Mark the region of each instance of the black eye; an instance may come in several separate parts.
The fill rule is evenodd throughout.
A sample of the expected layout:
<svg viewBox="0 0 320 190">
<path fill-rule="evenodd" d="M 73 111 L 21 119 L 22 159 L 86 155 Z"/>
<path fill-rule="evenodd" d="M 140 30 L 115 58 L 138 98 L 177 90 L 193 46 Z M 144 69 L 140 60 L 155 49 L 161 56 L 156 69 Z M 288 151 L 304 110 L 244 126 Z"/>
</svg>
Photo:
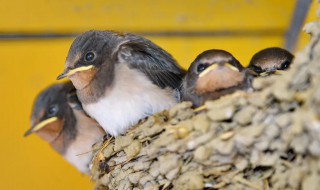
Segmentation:
<svg viewBox="0 0 320 190">
<path fill-rule="evenodd" d="M 197 67 L 197 72 L 200 73 L 205 70 L 208 66 L 208 64 L 199 64 Z"/>
<path fill-rule="evenodd" d="M 287 60 L 286 62 L 285 60 L 285 62 L 281 64 L 280 70 L 284 70 L 288 69 L 291 62 Z"/>
<path fill-rule="evenodd" d="M 85 54 L 85 61 L 91 62 L 90 61 L 94 60 L 95 56 L 96 55 L 92 52 L 89 52 Z"/>
<path fill-rule="evenodd" d="M 47 110 L 48 117 L 49 116 L 53 116 L 57 114 L 58 110 L 58 106 L 57 105 L 54 105 L 50 106 Z"/>
<path fill-rule="evenodd" d="M 262 73 L 263 71 L 261 67 L 254 65 L 252 67 L 253 71 L 255 71 L 257 73 Z"/>
</svg>

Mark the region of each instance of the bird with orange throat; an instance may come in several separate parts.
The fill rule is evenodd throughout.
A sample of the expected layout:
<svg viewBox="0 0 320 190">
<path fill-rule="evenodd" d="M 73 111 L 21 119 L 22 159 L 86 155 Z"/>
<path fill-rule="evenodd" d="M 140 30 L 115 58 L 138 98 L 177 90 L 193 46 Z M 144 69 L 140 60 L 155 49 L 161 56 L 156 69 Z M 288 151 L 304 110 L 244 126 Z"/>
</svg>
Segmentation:
<svg viewBox="0 0 320 190">
<path fill-rule="evenodd" d="M 140 36 L 128 33 L 118 33 L 110 31 L 97 31 L 93 30 L 84 33 L 78 36 L 71 45 L 67 58 L 64 71 L 57 79 L 67 77 L 71 80 L 77 90 L 77 94 L 84 109 L 91 117 L 98 121 L 105 131 L 113 136 L 117 136 L 125 133 L 127 129 L 136 124 L 140 120 L 146 117 L 170 108 L 179 102 L 179 88 L 185 71 L 181 69 L 171 55 L 161 48 L 152 42 Z"/>
<path fill-rule="evenodd" d="M 212 50 L 207 50 L 198 55 L 189 68 L 185 77 L 182 83 L 182 101 L 191 101 L 194 107 L 198 107 L 202 105 L 207 100 L 214 100 L 224 95 L 232 93 L 238 90 L 247 90 L 251 89 L 251 77 L 249 73 L 232 54 L 226 51 L 218 49 L 210 49 Z"/>
<path fill-rule="evenodd" d="M 253 71 L 258 75 L 256 76 L 267 76 L 273 74 L 282 74 L 283 72 L 284 71 L 289 69 L 292 62 L 293 62 L 294 56 L 293 54 L 286 50 L 278 47 L 271 47 L 262 50 L 258 52 L 252 57 L 250 62 L 248 68 L 249 69 Z"/>
<path fill-rule="evenodd" d="M 71 164 L 75 167 L 82 173 L 89 174 L 89 165 L 92 158 L 92 145 L 97 142 L 102 140 L 106 133 L 104 131 L 95 120 L 91 118 L 84 112 L 80 103 L 75 93 L 75 89 L 70 81 L 65 83 L 55 84 L 47 88 L 38 95 L 35 101 L 31 117 L 31 128 L 26 132 L 24 136 L 27 136 L 34 133 L 48 143 L 49 143 L 52 148 L 60 154 Z"/>
</svg>

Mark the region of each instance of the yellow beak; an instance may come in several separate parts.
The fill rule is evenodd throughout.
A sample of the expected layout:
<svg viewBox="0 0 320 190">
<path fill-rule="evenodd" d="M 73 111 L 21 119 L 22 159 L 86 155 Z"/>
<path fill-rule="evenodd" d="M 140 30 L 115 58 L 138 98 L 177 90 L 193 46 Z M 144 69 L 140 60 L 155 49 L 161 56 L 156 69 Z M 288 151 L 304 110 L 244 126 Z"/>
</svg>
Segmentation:
<svg viewBox="0 0 320 190">
<path fill-rule="evenodd" d="M 277 75 L 282 75 L 283 73 L 283 71 L 279 70 L 277 70 L 273 73 Z"/>
<path fill-rule="evenodd" d="M 275 70 L 272 74 L 272 71 L 271 73 L 265 72 L 260 73 L 259 75 L 264 77 L 267 76 L 272 75 L 270 74 L 281 75 L 283 74 L 283 71 L 279 70 Z"/>
<path fill-rule="evenodd" d="M 25 137 L 37 131 L 46 126 L 46 125 L 55 121 L 58 120 L 58 117 L 53 117 L 49 118 L 41 122 L 27 131 L 26 132 L 24 135 L 24 137 Z"/>
<path fill-rule="evenodd" d="M 211 65 L 207 68 L 201 73 L 199 74 L 199 78 L 204 76 L 209 73 L 209 72 L 218 68 L 219 66 L 219 64 L 213 64 Z M 230 64 L 230 63 L 226 63 L 223 65 L 231 69 L 232 70 L 239 72 L 239 70 L 235 67 Z"/>
<path fill-rule="evenodd" d="M 259 76 L 263 76 L 264 77 L 269 75 L 269 73 L 265 72 L 263 72 L 259 74 Z"/>
<path fill-rule="evenodd" d="M 90 69 L 94 67 L 93 65 L 88 65 L 90 66 L 84 66 L 75 68 L 61 74 L 57 77 L 57 80 L 59 80 L 63 78 L 67 77 L 76 73 L 77 72 L 85 71 Z"/>
</svg>

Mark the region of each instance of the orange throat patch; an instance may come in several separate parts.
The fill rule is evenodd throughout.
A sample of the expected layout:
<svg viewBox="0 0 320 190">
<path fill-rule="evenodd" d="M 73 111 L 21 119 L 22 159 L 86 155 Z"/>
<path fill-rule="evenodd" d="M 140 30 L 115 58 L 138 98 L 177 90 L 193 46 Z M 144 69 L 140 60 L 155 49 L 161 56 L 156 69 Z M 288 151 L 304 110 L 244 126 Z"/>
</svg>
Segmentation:
<svg viewBox="0 0 320 190">
<path fill-rule="evenodd" d="M 97 71 L 97 69 L 93 68 L 85 71 L 77 72 L 70 76 L 69 77 L 69 78 L 72 82 L 76 89 L 80 90 L 86 87 L 90 84 L 94 77 Z"/>
<path fill-rule="evenodd" d="M 244 73 L 235 71 L 227 67 L 223 66 L 213 70 L 203 76 L 198 78 L 196 85 L 195 92 L 199 95 L 206 93 L 213 92 L 218 91 L 216 90 L 226 89 L 232 87 L 234 87 L 243 83 L 245 79 L 245 75 Z"/>
<path fill-rule="evenodd" d="M 52 147 L 53 148 L 60 153 L 62 153 L 64 149 L 63 144 L 63 136 L 60 134 L 62 129 L 63 129 L 64 123 L 64 121 L 59 119 L 53 122 L 46 125 L 46 126 L 39 130 L 35 132 L 38 136 L 51 145 Z"/>
</svg>

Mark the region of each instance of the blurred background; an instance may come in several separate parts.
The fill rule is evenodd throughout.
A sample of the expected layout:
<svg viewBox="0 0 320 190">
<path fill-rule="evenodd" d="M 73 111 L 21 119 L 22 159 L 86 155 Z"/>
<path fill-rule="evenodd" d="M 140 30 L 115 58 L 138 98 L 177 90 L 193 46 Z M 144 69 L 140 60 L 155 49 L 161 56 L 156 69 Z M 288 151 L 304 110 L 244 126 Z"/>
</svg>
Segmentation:
<svg viewBox="0 0 320 190">
<path fill-rule="evenodd" d="M 91 189 L 93 186 L 88 177 L 82 175 L 65 161 L 44 142 L 34 134 L 27 138 L 23 138 L 23 134 L 29 127 L 29 118 L 34 98 L 40 90 L 54 82 L 57 75 L 63 71 L 65 59 L 70 45 L 76 35 L 90 29 L 107 29 L 140 34 L 150 39 L 172 54 L 183 67 L 187 68 L 197 55 L 207 49 L 219 48 L 230 51 L 243 65 L 247 65 L 252 55 L 256 52 L 266 47 L 275 46 L 283 47 L 295 52 L 302 49 L 308 41 L 309 36 L 303 33 L 301 29 L 305 22 L 315 20 L 317 6 L 315 1 L 305 0 L 208 0 L 197 1 L 179 0 L 174 1 L 164 0 L 122 0 L 98 0 L 94 1 L 80 0 L 59 1 L 53 0 L 32 0 L 26 1 L 18 0 L 2 1 L 0 8 L 0 66 L 1 102 L 0 115 L 1 119 L 0 144 L 0 169 L 1 189 L 44 189 L 48 190 L 67 189 Z"/>
</svg>

